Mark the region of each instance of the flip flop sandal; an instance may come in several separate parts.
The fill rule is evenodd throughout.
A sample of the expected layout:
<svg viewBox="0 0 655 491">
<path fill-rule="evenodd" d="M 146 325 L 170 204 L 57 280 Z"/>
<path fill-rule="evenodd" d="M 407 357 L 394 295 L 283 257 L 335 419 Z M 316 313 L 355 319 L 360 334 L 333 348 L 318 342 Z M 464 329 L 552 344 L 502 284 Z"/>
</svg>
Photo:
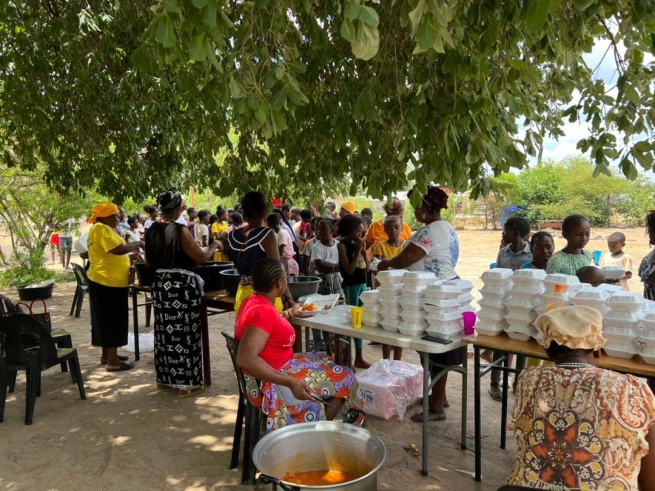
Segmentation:
<svg viewBox="0 0 655 491">
<path fill-rule="evenodd" d="M 502 392 L 498 390 L 493 389 L 489 389 L 488 393 L 494 401 L 501 402 L 502 402 Z"/>
<path fill-rule="evenodd" d="M 181 398 L 185 398 L 193 396 L 201 393 L 205 391 L 205 386 L 203 385 L 192 389 L 179 389 L 178 397 L 179 396 Z"/>
<path fill-rule="evenodd" d="M 127 362 L 129 360 L 129 356 L 122 355 L 118 355 L 117 357 L 119 361 L 123 362 Z M 101 361 L 102 366 L 107 364 L 107 361 Z"/>
<path fill-rule="evenodd" d="M 434 412 L 430 409 L 428 412 L 428 421 L 442 421 L 447 419 L 445 412 Z M 422 423 L 423 419 L 423 410 L 413 414 L 410 418 L 413 422 Z"/>
<path fill-rule="evenodd" d="M 121 361 L 121 366 L 118 368 L 106 368 L 105 370 L 108 372 L 113 372 L 128 371 L 134 368 L 134 365 L 123 361 L 122 363 Z"/>
</svg>

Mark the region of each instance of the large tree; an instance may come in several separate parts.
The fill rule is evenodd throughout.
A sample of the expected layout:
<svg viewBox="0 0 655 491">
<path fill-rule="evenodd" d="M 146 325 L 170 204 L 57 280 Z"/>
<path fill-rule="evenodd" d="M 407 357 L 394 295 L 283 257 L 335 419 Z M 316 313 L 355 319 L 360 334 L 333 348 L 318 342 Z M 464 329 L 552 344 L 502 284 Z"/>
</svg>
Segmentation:
<svg viewBox="0 0 655 491">
<path fill-rule="evenodd" d="M 349 181 L 377 197 L 416 182 L 421 189 L 431 180 L 458 189 L 471 187 L 474 194 L 489 191 L 491 176 L 526 165 L 529 157 L 538 154 L 543 135 L 561 135 L 564 118 L 590 120 L 592 134 L 579 145 L 593 157 L 598 172 L 607 172 L 611 161 L 617 159 L 624 174 L 635 178 L 638 166 L 650 168 L 653 162 L 653 65 L 644 61 L 644 53 L 655 53 L 655 18 L 650 0 L 390 0 L 377 3 L 349 0 L 162 0 L 149 8 L 146 1 L 120 2 L 44 0 L 2 1 L 0 60 L 0 105 L 3 127 L 0 142 L 20 154 L 26 163 L 37 156 L 47 162 L 49 182 L 60 188 L 99 182 L 102 193 L 138 197 L 161 187 L 183 168 L 185 182 L 210 187 L 218 192 L 260 188 L 283 194 L 291 183 L 302 187 L 329 188 Z M 617 61 L 616 91 L 612 91 L 582 59 L 598 40 L 610 40 L 610 53 Z M 237 135 L 236 143 L 227 138 L 230 131 Z"/>
</svg>

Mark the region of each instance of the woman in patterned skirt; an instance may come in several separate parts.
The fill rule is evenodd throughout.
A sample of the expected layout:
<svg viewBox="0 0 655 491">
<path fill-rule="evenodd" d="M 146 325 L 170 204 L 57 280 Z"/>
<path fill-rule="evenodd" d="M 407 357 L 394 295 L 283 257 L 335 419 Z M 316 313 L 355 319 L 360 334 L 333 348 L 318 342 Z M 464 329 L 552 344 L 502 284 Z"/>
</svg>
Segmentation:
<svg viewBox="0 0 655 491">
<path fill-rule="evenodd" d="M 203 294 L 202 281 L 194 272 L 196 266 L 210 260 L 219 245 L 216 240 L 205 252 L 198 246 L 187 227 L 176 222 L 182 211 L 182 196 L 175 190 L 169 190 L 159 195 L 157 202 L 161 212 L 161 221 L 151 224 L 146 237 L 146 261 L 149 267 L 154 273 L 153 296 L 155 311 L 155 366 L 158 388 L 169 387 L 177 389 L 180 397 L 186 397 L 204 391 L 202 372 L 200 312 L 201 299 Z"/>
<path fill-rule="evenodd" d="M 295 331 L 289 320 L 295 316 L 301 316 L 297 304 L 279 314 L 274 307 L 275 300 L 283 294 L 286 288 L 286 274 L 280 260 L 267 258 L 259 261 L 253 266 L 252 277 L 254 292 L 243 303 L 236 320 L 235 336 L 240 342 L 236 363 L 245 371 L 249 397 L 267 416 L 267 432 L 291 424 L 321 420 L 343 419 L 348 422 L 363 422 L 364 416 L 362 402 L 358 395 L 358 385 L 352 369 L 337 365 L 327 356 L 315 353 L 294 354 Z M 350 409 L 360 410 L 357 421 L 350 421 L 343 415 Z M 339 412 L 321 403 L 320 398 L 339 408 Z"/>
</svg>

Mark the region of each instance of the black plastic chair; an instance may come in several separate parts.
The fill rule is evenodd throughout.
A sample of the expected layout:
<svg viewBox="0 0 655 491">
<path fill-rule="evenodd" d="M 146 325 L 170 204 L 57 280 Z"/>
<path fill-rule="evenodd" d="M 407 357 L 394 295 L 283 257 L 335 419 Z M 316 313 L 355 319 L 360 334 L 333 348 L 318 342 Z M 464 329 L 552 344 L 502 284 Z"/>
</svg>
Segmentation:
<svg viewBox="0 0 655 491">
<path fill-rule="evenodd" d="M 4 353 L 4 345 L 5 337 L 4 333 L 0 333 L 0 424 L 4 421 L 5 404 L 6 400 L 8 372 L 7 367 L 6 357 Z"/>
<path fill-rule="evenodd" d="M 72 382 L 77 383 L 81 399 L 86 400 L 86 395 L 77 351 L 74 347 L 57 348 L 52 337 L 45 327 L 34 318 L 26 314 L 1 314 L 0 319 L 0 331 L 5 337 L 5 344 L 6 361 L 10 382 L 10 392 L 15 385 L 17 371 L 26 370 L 27 383 L 25 425 L 32 425 L 36 397 L 41 395 L 41 372 L 61 363 L 67 362 L 70 368 Z"/>
<path fill-rule="evenodd" d="M 83 301 L 85 296 L 88 292 L 88 286 L 89 284 L 87 274 L 84 268 L 80 264 L 72 263 L 77 284 L 69 316 L 73 315 L 74 312 L 76 317 L 80 317 Z"/>
<path fill-rule="evenodd" d="M 242 426 L 244 422 L 244 413 L 245 415 L 245 431 L 243 464 L 242 475 L 242 484 L 254 485 L 256 469 L 252 459 L 252 454 L 255 446 L 260 438 L 263 419 L 262 409 L 253 405 L 248 398 L 245 379 L 242 371 L 236 362 L 239 343 L 234 337 L 222 331 L 222 333 L 226 340 L 227 347 L 230 355 L 238 382 L 239 392 L 239 400 L 234 430 L 232 454 L 231 459 L 230 469 L 234 469 L 238 467 Z"/>
</svg>

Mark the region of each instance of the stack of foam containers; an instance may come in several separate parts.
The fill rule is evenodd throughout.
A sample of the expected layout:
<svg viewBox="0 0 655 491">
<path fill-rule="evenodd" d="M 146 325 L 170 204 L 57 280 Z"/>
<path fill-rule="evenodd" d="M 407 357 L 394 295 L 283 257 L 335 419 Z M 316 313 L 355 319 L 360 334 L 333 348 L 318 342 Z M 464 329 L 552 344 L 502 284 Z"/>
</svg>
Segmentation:
<svg viewBox="0 0 655 491">
<path fill-rule="evenodd" d="M 655 310 L 651 310 L 645 314 L 641 321 L 643 328 L 639 340 L 642 345 L 640 354 L 644 361 L 649 364 L 655 364 Z"/>
<path fill-rule="evenodd" d="M 396 328 L 403 334 L 408 336 L 415 337 L 423 335 L 427 326 L 425 318 L 427 313 L 423 308 L 423 299 L 425 290 L 427 285 L 435 282 L 435 274 L 427 272 L 413 272 L 407 271 L 402 278 L 403 285 L 399 302 L 401 309 L 401 321 Z"/>
<path fill-rule="evenodd" d="M 539 295 L 543 294 L 545 290 L 543 282 L 547 275 L 545 271 L 538 269 L 524 269 L 515 271 L 512 275 L 513 286 L 509 290 L 509 297 L 505 299 L 505 304 L 507 308 L 505 319 L 508 325 L 505 331 L 510 338 L 520 340 L 526 341 L 534 337 L 536 339 L 539 333 L 533 324 L 537 317 L 536 307 L 539 305 Z"/>
<path fill-rule="evenodd" d="M 509 291 L 513 284 L 511 279 L 513 271 L 511 269 L 495 268 L 484 272 L 481 277 L 483 286 L 480 290 L 482 297 L 478 302 L 480 308 L 477 313 L 478 319 L 475 328 L 479 334 L 490 336 L 496 336 L 503 332 L 508 326 L 505 317 L 507 310 L 505 305 L 505 301 L 508 296 Z"/>
<path fill-rule="evenodd" d="M 363 309 L 362 324 L 372 327 L 378 327 L 382 318 L 380 313 L 381 305 L 378 300 L 380 295 L 379 290 L 371 290 L 360 293 L 360 299 L 363 304 Z"/>
<path fill-rule="evenodd" d="M 438 281 L 433 284 L 426 287 L 424 297 L 424 302 L 423 306 L 427 313 L 426 320 L 428 324 L 426 331 L 429 334 L 437 337 L 448 338 L 460 336 L 464 334 L 464 328 L 460 303 L 459 298 L 463 293 L 459 286 L 442 281 Z"/>
<path fill-rule="evenodd" d="M 609 297 L 606 303 L 608 310 L 604 317 L 603 335 L 608 341 L 604 347 L 604 351 L 610 356 L 625 359 L 630 359 L 641 350 L 638 341 L 641 334 L 640 324 L 645 313 L 642 308 L 645 299 L 639 294 L 634 292 L 618 291 Z M 647 351 L 646 355 L 651 354 Z"/>
<path fill-rule="evenodd" d="M 462 292 L 458 298 L 460 305 L 460 312 L 476 312 L 476 309 L 470 304 L 474 299 L 472 292 L 474 285 L 472 281 L 460 279 L 456 279 L 454 280 L 449 280 L 444 282 L 445 285 L 449 285 L 458 287 Z"/>
<path fill-rule="evenodd" d="M 388 270 L 377 273 L 376 278 L 380 283 L 378 302 L 380 305 L 380 309 L 379 313 L 381 317 L 380 324 L 383 329 L 392 332 L 398 332 L 398 326 L 401 321 L 400 315 L 402 310 L 399 303 L 402 288 L 403 288 L 402 278 L 406 270 Z"/>
</svg>

